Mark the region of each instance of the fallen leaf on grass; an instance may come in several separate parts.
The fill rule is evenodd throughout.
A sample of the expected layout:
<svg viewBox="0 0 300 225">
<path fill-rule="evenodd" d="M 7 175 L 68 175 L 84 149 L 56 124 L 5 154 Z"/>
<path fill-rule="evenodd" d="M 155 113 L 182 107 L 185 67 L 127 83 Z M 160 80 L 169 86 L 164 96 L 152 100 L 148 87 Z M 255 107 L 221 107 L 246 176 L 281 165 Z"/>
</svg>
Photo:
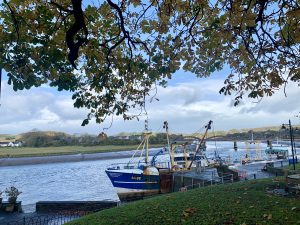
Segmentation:
<svg viewBox="0 0 300 225">
<path fill-rule="evenodd" d="M 272 218 L 272 214 L 269 214 L 267 218 L 269 220 L 273 219 Z"/>
<path fill-rule="evenodd" d="M 189 213 L 183 212 L 182 215 L 184 217 L 188 217 L 189 215 Z"/>
<path fill-rule="evenodd" d="M 195 213 L 197 210 L 196 208 L 187 208 L 189 209 L 185 209 L 182 214 L 183 217 L 187 217 Z"/>
<path fill-rule="evenodd" d="M 165 198 L 171 199 L 175 199 L 175 197 L 173 196 L 168 196 Z"/>
<path fill-rule="evenodd" d="M 273 219 L 272 218 L 272 214 L 264 214 L 263 217 L 268 219 L 269 220 Z"/>
</svg>

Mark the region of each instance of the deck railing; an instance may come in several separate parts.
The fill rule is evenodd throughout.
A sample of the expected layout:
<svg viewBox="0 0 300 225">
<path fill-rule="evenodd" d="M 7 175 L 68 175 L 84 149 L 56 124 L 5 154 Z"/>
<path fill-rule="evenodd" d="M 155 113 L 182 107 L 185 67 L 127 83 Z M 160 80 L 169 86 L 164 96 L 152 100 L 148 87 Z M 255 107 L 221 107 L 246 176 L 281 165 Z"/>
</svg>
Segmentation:
<svg viewBox="0 0 300 225">
<path fill-rule="evenodd" d="M 144 165 L 144 166 L 148 165 L 144 162 L 143 162 L 139 161 L 141 162 L 137 162 L 121 163 L 111 164 L 108 168 L 108 170 L 112 170 L 129 169 L 137 169 Z M 168 162 L 156 162 L 155 165 L 155 167 L 160 168 L 168 168 L 170 167 L 170 163 Z"/>
</svg>

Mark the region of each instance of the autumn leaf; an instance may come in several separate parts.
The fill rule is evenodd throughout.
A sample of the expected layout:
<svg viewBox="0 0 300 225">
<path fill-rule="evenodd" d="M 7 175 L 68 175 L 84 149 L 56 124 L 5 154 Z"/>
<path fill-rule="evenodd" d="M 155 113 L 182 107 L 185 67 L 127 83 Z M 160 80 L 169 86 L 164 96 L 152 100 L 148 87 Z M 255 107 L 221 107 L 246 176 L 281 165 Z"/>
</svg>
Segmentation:
<svg viewBox="0 0 300 225">
<path fill-rule="evenodd" d="M 195 213 L 197 210 L 196 208 L 187 208 L 189 209 L 185 209 L 182 214 L 183 217 L 187 217 Z"/>
</svg>

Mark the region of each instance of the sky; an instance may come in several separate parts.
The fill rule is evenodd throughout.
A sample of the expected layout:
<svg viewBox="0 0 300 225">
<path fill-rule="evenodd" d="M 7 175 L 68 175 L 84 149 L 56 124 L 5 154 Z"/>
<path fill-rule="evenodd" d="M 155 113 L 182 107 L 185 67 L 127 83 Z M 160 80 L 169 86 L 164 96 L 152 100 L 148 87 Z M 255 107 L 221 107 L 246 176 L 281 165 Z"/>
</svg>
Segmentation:
<svg viewBox="0 0 300 225">
<path fill-rule="evenodd" d="M 219 95 L 219 91 L 223 84 L 226 71 L 224 70 L 214 74 L 209 78 L 197 78 L 192 74 L 181 71 L 177 72 L 169 83 L 168 88 L 159 88 L 156 96 L 159 100 L 146 103 L 149 124 L 149 128 L 154 132 L 163 132 L 163 122 L 168 120 L 170 132 L 177 133 L 193 133 L 202 130 L 204 125 L 208 123 L 209 119 L 213 121 L 213 127 L 215 131 L 248 128 L 253 128 L 267 126 L 279 126 L 283 123 L 287 123 L 289 119 L 295 124 L 300 122 L 296 115 L 299 115 L 299 87 L 295 84 L 288 84 L 286 89 L 287 97 L 285 97 L 283 90 L 279 90 L 276 94 L 271 97 L 262 99 L 258 104 L 251 99 L 245 98 L 241 104 L 236 107 L 233 106 L 234 95 L 230 96 Z M 144 121 L 147 116 L 142 116 L 139 120 L 125 121 L 121 118 L 115 117 L 112 125 L 108 130 L 111 121 L 109 120 L 102 124 L 97 124 L 93 121 L 85 127 L 81 126 L 82 120 L 86 118 L 88 111 L 84 109 L 78 109 L 73 107 L 73 101 L 69 92 L 59 92 L 52 88 L 46 85 L 28 90 L 14 92 L 11 85 L 7 85 L 7 78 L 5 74 L 2 83 L 2 92 L 0 112 L 0 134 L 17 134 L 36 129 L 44 131 L 62 131 L 71 134 L 98 134 L 104 131 L 109 135 L 113 135 L 123 132 L 141 132 L 144 128 Z"/>
</svg>

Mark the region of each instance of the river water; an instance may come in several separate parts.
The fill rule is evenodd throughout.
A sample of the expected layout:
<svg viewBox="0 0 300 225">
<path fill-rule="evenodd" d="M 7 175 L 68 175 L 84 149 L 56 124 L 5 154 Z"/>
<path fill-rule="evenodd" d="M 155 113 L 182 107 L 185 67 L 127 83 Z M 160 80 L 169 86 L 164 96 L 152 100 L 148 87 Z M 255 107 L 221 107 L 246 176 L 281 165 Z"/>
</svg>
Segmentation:
<svg viewBox="0 0 300 225">
<path fill-rule="evenodd" d="M 56 201 L 103 200 L 118 200 L 118 197 L 105 173 L 105 169 L 110 165 L 114 163 L 124 163 L 128 162 L 128 158 L 110 159 L 90 161 L 72 162 L 44 164 L 0 167 L 0 191 L 4 191 L 5 187 L 13 186 L 17 187 L 23 193 L 18 198 L 21 202 L 25 211 L 33 211 L 36 201 Z M 233 160 L 238 159 L 246 154 L 250 154 L 254 158 L 257 152 L 254 148 L 247 152 L 245 143 L 238 143 L 238 151 L 234 151 L 232 142 L 207 142 L 207 154 L 209 158 L 214 158 L 215 152 L 224 158 L 229 157 Z M 260 147 L 262 154 L 267 145 L 262 143 Z"/>
</svg>

